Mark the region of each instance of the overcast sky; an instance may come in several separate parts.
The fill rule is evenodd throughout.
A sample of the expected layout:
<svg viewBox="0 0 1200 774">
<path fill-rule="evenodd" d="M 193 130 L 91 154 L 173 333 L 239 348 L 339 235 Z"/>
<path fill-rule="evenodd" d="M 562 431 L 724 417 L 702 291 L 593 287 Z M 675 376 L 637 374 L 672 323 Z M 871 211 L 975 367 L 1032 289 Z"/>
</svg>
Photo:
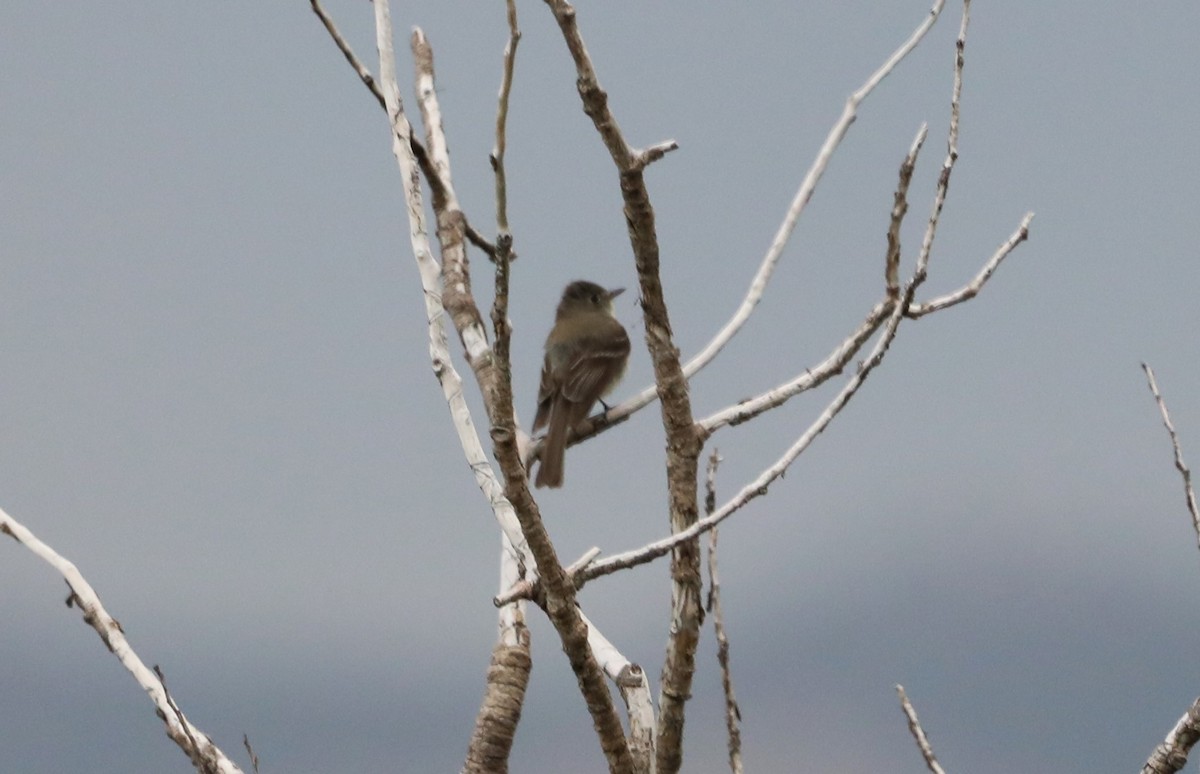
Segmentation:
<svg viewBox="0 0 1200 774">
<path fill-rule="evenodd" d="M 461 766 L 495 635 L 498 529 L 464 462 L 428 359 L 424 313 L 385 118 L 304 2 L 282 3 L 13 3 L 0 31 L 0 506 L 81 567 L 146 663 L 161 665 L 184 712 L 234 757 L 247 733 L 268 773 L 445 772 Z M 968 43 L 959 158 L 924 297 L 960 287 L 1032 209 L 1033 232 L 973 302 L 904 326 L 882 368 L 785 477 L 722 529 L 722 584 L 749 771 L 922 772 L 892 688 L 904 683 L 947 770 L 973 773 L 1135 771 L 1198 694 L 1200 557 L 1167 441 L 1138 362 L 1153 364 L 1192 463 L 1200 467 L 1198 47 L 1200 4 L 1007 1 L 975 4 Z M 648 170 L 674 332 L 685 356 L 701 348 L 737 307 L 787 205 L 846 99 L 927 14 L 928 1 L 580 4 L 578 20 L 626 137 L 639 146 L 675 137 L 681 148 Z M 698 416 L 802 373 L 848 334 L 880 296 L 887 221 L 899 163 L 922 121 L 931 124 L 902 241 L 911 263 L 942 161 L 960 7 L 951 2 L 929 37 L 866 103 L 818 189 L 751 324 L 691 385 Z M 636 286 L 614 167 L 579 104 L 570 57 L 546 6 L 525 2 L 509 133 L 510 215 L 519 257 L 513 272 L 514 375 L 520 416 L 531 418 L 543 342 L 561 286 L 573 278 Z M 63 581 L 17 543 L 0 543 L 0 772 L 157 772 L 190 770 L 141 691 L 64 601 Z M 413 106 L 406 30 L 421 24 L 433 44 L 458 193 L 475 225 L 494 233 L 489 154 L 504 37 L 504 3 L 423 1 L 393 7 L 406 105 Z M 662 427 L 655 407 L 567 455 L 566 487 L 539 496 L 547 526 L 567 562 L 594 544 L 613 554 L 667 533 Z M 534 672 L 512 759 L 513 772 L 602 772 L 605 762 L 553 630 L 534 613 Z M 588 585 L 579 601 L 608 637 L 658 681 L 669 609 L 668 565 L 664 561 Z M 821 411 L 840 381 L 751 424 L 721 431 L 719 491 L 728 496 L 778 456 Z M 706 627 L 687 721 L 685 771 L 722 771 L 725 740 L 712 634 Z M 372 71 L 377 67 L 369 3 L 331 0 L 328 8 Z M 620 400 L 651 381 L 635 292 L 617 306 L 636 346 Z M 490 304 L 489 263 L 472 254 L 478 301 Z"/>
</svg>

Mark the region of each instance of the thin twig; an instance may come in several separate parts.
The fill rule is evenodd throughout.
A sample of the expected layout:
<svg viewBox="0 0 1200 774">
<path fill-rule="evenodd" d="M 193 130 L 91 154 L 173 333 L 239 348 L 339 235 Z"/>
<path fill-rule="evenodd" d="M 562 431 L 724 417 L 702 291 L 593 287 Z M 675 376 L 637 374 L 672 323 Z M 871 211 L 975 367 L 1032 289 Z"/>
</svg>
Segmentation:
<svg viewBox="0 0 1200 774">
<path fill-rule="evenodd" d="M 1200 546 L 1200 510 L 1197 506 L 1197 499 L 1191 481 L 1191 472 L 1184 461 L 1181 448 L 1177 434 L 1172 422 L 1166 405 L 1160 393 L 1151 367 L 1143 362 L 1142 367 L 1147 377 L 1150 389 L 1158 405 L 1165 426 L 1168 432 L 1173 448 L 1175 466 L 1182 475 L 1187 506 L 1192 518 L 1194 530 L 1197 535 L 1198 546 Z"/>
<path fill-rule="evenodd" d="M 899 277 L 899 268 L 901 251 L 900 234 L 903 221 L 908 209 L 907 193 L 910 185 L 917 157 L 927 135 L 927 124 L 923 123 L 900 168 L 898 185 L 894 195 L 894 201 L 887 234 L 887 251 L 885 259 L 885 282 L 887 297 L 893 300 L 897 298 L 900 290 Z"/>
<path fill-rule="evenodd" d="M 915 276 L 924 281 L 937 228 L 947 196 L 951 174 L 958 157 L 958 143 L 965 43 L 969 20 L 970 0 L 964 0 L 962 20 L 956 42 L 954 72 L 946 156 L 938 179 L 931 211 L 916 263 Z M 893 303 L 899 292 L 900 234 L 902 222 L 908 208 L 907 194 L 917 156 L 927 133 L 923 124 L 901 167 L 887 237 L 888 246 L 885 265 L 886 300 Z M 706 433 L 710 433 L 721 425 L 745 422 L 763 412 L 781 405 L 804 389 L 810 389 L 814 381 L 810 371 L 763 394 L 723 410 L 701 421 Z M 1019 238 L 985 265 L 977 279 L 978 285 L 968 296 L 966 288 L 957 292 L 967 297 L 973 296 L 992 273 L 1006 254 L 1028 235 L 1028 223 L 1033 215 L 1028 215 L 1017 232 Z M 928 312 L 915 307 L 906 315 L 914 319 Z M 877 306 L 868 321 L 875 320 L 876 327 L 882 319 Z M 857 341 L 860 347 L 864 339 L 852 337 L 848 342 Z M 847 357 L 853 355 L 848 349 L 842 349 Z M 886 302 L 883 306 L 883 315 L 889 311 Z"/>
<path fill-rule="evenodd" d="M 381 108 L 386 109 L 385 98 L 377 83 L 363 62 L 359 59 L 318 0 L 309 0 L 312 8 L 343 55 L 365 85 L 376 98 Z"/>
<path fill-rule="evenodd" d="M 940 217 L 948 194 L 948 188 L 952 171 L 958 157 L 958 142 L 961 98 L 965 43 L 969 20 L 970 0 L 964 0 L 959 34 L 956 40 L 956 49 L 951 107 L 947 144 L 947 154 L 937 182 L 933 205 L 916 264 L 916 275 L 923 279 L 926 274 L 931 251 Z"/>
<path fill-rule="evenodd" d="M 727 744 L 731 774 L 741 774 L 743 770 L 741 751 L 740 723 L 741 717 L 732 682 L 729 653 L 730 648 L 725 626 L 720 597 L 720 585 L 717 562 L 718 529 L 714 528 L 709 534 L 708 565 L 710 584 L 705 608 L 712 616 L 715 636 L 718 646 L 717 657 L 721 672 L 728 740 Z M 716 508 L 715 477 L 722 458 L 714 447 L 707 466 L 705 509 L 710 516 Z"/>
<path fill-rule="evenodd" d="M 908 209 L 907 194 L 919 152 L 927 135 L 927 126 L 922 124 L 900 167 L 899 178 L 889 222 L 885 260 L 886 298 L 872 309 L 865 321 L 821 363 L 799 375 L 790 381 L 752 398 L 742 400 L 697 422 L 706 438 L 723 425 L 735 425 L 749 420 L 768 410 L 782 405 L 800 392 L 814 388 L 841 371 L 850 360 L 878 329 L 887 318 L 899 294 L 898 268 L 900 261 L 900 247 L 899 234 L 903 219 Z"/>
<path fill-rule="evenodd" d="M 513 80 L 516 50 L 521 38 L 521 34 L 518 24 L 515 0 L 506 0 L 509 37 L 504 51 L 501 84 L 499 91 L 495 130 L 495 144 L 490 157 L 495 179 L 496 218 L 499 235 L 498 243 L 505 243 L 505 235 L 510 234 L 507 212 L 507 190 L 504 160 L 506 148 L 506 128 L 510 97 Z M 511 235 L 508 241 L 511 244 Z"/>
<path fill-rule="evenodd" d="M 152 669 L 160 684 L 167 704 L 173 713 L 189 742 L 189 749 L 200 749 L 195 737 L 180 708 L 171 695 L 166 683 L 165 674 L 157 663 Z M 206 771 L 210 768 L 206 765 L 201 768 Z"/>
<path fill-rule="evenodd" d="M 243 744 L 250 758 L 253 770 L 257 774 L 259 773 L 259 758 L 253 749 L 247 734 L 244 733 L 243 738 Z"/>
<path fill-rule="evenodd" d="M 915 710 L 908 698 L 902 685 L 897 684 L 896 688 L 901 702 L 901 706 L 907 718 L 909 729 L 930 771 L 934 774 L 945 774 L 944 770 L 937 761 L 932 748 L 921 725 Z"/>
<path fill-rule="evenodd" d="M 1018 227 L 996 251 L 971 282 L 955 291 L 940 297 L 921 303 L 914 303 L 908 314 L 910 318 L 916 319 L 972 299 L 977 295 L 1002 262 L 1016 247 L 1029 238 L 1029 229 L 1034 216 L 1034 212 L 1028 212 L 1023 217 Z"/>
<path fill-rule="evenodd" d="M 494 265 L 494 295 L 491 314 L 494 342 L 493 352 L 496 378 L 488 402 L 496 406 L 493 416 L 493 438 L 498 459 L 507 460 L 502 448 L 508 448 L 508 440 L 515 440 L 516 458 L 502 465 L 510 488 L 516 479 L 521 479 L 520 487 L 527 489 L 527 466 L 522 459 L 523 447 L 528 447 L 528 436 L 518 429 L 514 404 L 511 370 L 511 345 L 512 329 L 508 312 L 513 237 L 509 227 L 507 213 L 507 189 L 504 160 L 505 155 L 507 118 L 515 65 L 516 49 L 520 39 L 515 0 L 508 0 L 506 13 L 509 35 L 504 52 L 495 126 L 495 144 L 490 158 L 495 180 L 495 199 L 497 230 L 496 251 L 492 257 Z"/>
</svg>

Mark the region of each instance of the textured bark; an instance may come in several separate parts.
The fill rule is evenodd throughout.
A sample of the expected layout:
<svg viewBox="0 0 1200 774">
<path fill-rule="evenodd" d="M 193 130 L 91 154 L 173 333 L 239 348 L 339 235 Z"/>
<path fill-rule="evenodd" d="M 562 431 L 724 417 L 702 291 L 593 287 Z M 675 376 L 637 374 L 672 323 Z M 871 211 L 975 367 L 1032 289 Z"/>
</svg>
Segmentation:
<svg viewBox="0 0 1200 774">
<path fill-rule="evenodd" d="M 431 198 L 436 221 L 436 234 L 442 258 L 442 302 L 450 317 L 484 397 L 484 405 L 490 419 L 494 419 L 497 374 L 492 349 L 471 345 L 469 332 L 476 332 L 482 339 L 481 344 L 486 344 L 486 330 L 471 288 L 470 265 L 466 249 L 467 221 L 456 198 L 447 161 L 444 169 L 437 161 L 437 150 L 442 150 L 447 160 L 444 132 L 438 116 L 431 115 L 429 108 L 431 100 L 419 99 L 428 149 L 421 167 L 425 178 L 430 182 Z M 414 32 L 411 42 L 419 93 L 421 74 L 428 74 L 431 84 L 434 75 L 433 52 L 427 40 L 421 32 Z"/>
<path fill-rule="evenodd" d="M 1168 735 L 1163 743 L 1158 745 L 1142 769 L 1142 774 L 1173 774 L 1180 771 L 1185 767 L 1190 750 L 1200 739 L 1200 699 L 1197 699 Z"/>
<path fill-rule="evenodd" d="M 670 528 L 676 533 L 696 523 L 698 516 L 697 488 L 699 455 L 703 446 L 692 415 L 689 392 L 673 337 L 659 273 L 659 257 L 654 215 L 640 168 L 621 174 L 621 187 L 625 202 L 625 213 L 638 271 L 647 344 L 652 359 L 666 439 Z M 671 573 L 672 580 L 671 619 L 661 682 L 657 740 L 657 771 L 661 774 L 675 773 L 681 767 L 685 710 L 695 669 L 695 653 L 702 621 L 700 550 L 698 538 L 679 545 L 672 554 Z"/>
<path fill-rule="evenodd" d="M 520 715 L 532 666 L 528 638 L 518 646 L 505 646 L 499 643 L 494 650 L 488 671 L 485 695 L 479 711 L 463 771 L 467 774 L 503 774 L 508 771 L 508 760 Z"/>
</svg>

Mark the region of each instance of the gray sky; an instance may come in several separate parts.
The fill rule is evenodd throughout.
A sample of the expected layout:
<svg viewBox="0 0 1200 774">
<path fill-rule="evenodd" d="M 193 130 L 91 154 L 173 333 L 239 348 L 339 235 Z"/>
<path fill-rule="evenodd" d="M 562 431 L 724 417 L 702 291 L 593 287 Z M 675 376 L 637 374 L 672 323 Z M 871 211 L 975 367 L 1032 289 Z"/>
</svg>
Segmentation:
<svg viewBox="0 0 1200 774">
<path fill-rule="evenodd" d="M 81 567 L 146 662 L 161 665 L 187 715 L 233 755 L 247 732 L 268 772 L 456 771 L 462 761 L 494 636 L 497 529 L 465 466 L 428 361 L 423 309 L 384 118 L 304 3 L 141 3 L 15 3 L 0 27 L 0 505 Z M 891 686 L 905 683 L 949 771 L 1134 771 L 1197 694 L 1200 561 L 1166 438 L 1137 363 L 1153 364 L 1193 464 L 1200 465 L 1197 88 L 1200 5 L 1014 1 L 976 4 L 968 43 L 961 151 L 925 292 L 943 293 L 964 283 L 1029 210 L 1038 212 L 1031 235 L 973 303 L 904 326 L 884 366 L 784 480 L 722 530 L 722 580 L 748 768 L 757 771 L 921 772 Z M 581 5 L 579 20 L 614 110 L 633 144 L 677 138 L 682 148 L 649 170 L 674 331 L 685 355 L 700 348 L 735 309 L 795 189 L 847 97 L 928 12 L 920 2 L 708 3 L 701 10 L 627 2 Z M 951 3 L 928 39 L 865 105 L 815 196 L 752 323 L 691 386 L 700 416 L 788 378 L 816 362 L 860 320 L 881 292 L 884 238 L 898 164 L 922 120 L 931 122 L 903 241 L 911 261 L 943 154 L 959 8 Z M 520 415 L 531 417 L 543 338 L 562 284 L 578 276 L 627 287 L 636 283 L 612 164 L 579 106 L 569 56 L 544 4 L 521 4 L 523 33 L 510 123 L 509 198 L 517 251 L 513 288 L 514 368 Z M 25 550 L 0 544 L 0 771 L 188 771 L 141 692 L 64 601 L 63 582 Z M 476 226 L 493 232 L 489 151 L 504 32 L 502 3 L 412 2 L 393 8 L 407 104 L 412 102 L 405 29 L 419 23 L 433 42 L 457 188 Z M 567 561 L 593 545 L 617 553 L 667 532 L 661 428 L 654 408 L 568 455 L 566 488 L 540 497 L 548 527 Z M 535 670 L 513 756 L 514 772 L 602 772 L 604 761 L 552 629 L 534 615 Z M 663 562 L 588 586 L 580 601 L 609 638 L 658 678 L 670 596 Z M 731 493 L 792 443 L 833 393 L 801 396 L 763 422 L 719 432 L 721 493 Z M 706 628 L 687 724 L 686 771 L 721 771 L 725 747 L 712 635 Z M 329 9 L 372 70 L 377 68 L 368 2 L 330 2 Z M 649 357 L 636 345 L 622 397 L 649 383 Z M 637 345 L 643 339 L 633 293 L 618 308 Z M 490 302 L 489 264 L 473 254 L 478 300 Z"/>
</svg>

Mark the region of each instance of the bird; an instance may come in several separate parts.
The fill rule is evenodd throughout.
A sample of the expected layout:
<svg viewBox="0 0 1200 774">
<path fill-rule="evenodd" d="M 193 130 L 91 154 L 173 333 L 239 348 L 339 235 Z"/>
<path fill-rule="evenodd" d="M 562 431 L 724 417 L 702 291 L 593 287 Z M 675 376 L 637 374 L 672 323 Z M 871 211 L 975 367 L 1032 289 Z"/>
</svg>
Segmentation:
<svg viewBox="0 0 1200 774">
<path fill-rule="evenodd" d="M 569 433 L 587 416 L 594 404 L 613 389 L 625 373 L 631 348 L 627 332 L 614 315 L 614 300 L 625 288 L 608 289 L 587 280 L 576 280 L 566 285 L 556 311 L 555 323 L 545 342 L 533 434 L 543 427 L 548 427 L 535 482 L 536 487 L 558 488 L 562 486 L 565 448 Z"/>
</svg>

